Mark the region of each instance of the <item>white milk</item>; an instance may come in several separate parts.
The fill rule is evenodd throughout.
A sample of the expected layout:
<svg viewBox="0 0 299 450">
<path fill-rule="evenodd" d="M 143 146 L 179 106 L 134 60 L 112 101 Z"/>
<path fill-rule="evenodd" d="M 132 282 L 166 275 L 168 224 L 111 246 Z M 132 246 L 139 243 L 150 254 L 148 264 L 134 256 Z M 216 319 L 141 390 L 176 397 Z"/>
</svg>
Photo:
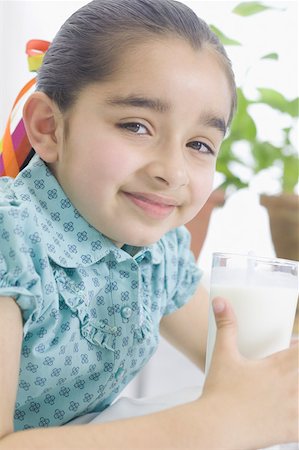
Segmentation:
<svg viewBox="0 0 299 450">
<path fill-rule="evenodd" d="M 264 286 L 245 286 L 240 284 L 236 286 L 227 284 L 212 284 L 210 294 L 211 299 L 220 296 L 228 299 L 234 310 L 238 323 L 238 344 L 241 354 L 248 358 L 262 358 L 270 354 L 281 350 L 288 347 L 290 343 L 297 302 L 298 296 L 298 292 L 296 287 L 281 287 L 276 285 Z M 206 369 L 208 370 L 215 341 L 216 331 L 216 325 L 214 315 L 210 310 L 209 319 L 209 329 L 207 349 L 207 360 Z"/>
</svg>

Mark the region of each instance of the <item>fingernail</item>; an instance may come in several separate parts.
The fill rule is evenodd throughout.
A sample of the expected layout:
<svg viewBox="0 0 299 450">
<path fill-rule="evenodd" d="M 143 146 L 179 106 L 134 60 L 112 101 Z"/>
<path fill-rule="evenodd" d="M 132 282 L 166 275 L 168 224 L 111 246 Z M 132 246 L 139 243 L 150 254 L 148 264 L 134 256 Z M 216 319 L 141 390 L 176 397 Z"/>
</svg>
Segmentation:
<svg viewBox="0 0 299 450">
<path fill-rule="evenodd" d="M 212 303 L 214 312 L 215 314 L 223 312 L 225 308 L 225 304 L 223 300 L 219 298 L 215 298 Z"/>
</svg>

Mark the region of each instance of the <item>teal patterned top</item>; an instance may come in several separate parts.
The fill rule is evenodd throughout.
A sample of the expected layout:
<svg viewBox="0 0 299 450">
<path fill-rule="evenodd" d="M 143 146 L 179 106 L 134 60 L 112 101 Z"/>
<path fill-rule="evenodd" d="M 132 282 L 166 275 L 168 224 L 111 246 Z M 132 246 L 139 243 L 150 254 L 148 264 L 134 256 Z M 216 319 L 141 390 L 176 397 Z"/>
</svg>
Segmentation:
<svg viewBox="0 0 299 450">
<path fill-rule="evenodd" d="M 158 242 L 148 247 L 138 248 L 126 245 L 120 249 L 85 221 L 66 196 L 55 178 L 42 160 L 36 155 L 25 169 L 14 179 L 6 177 L 0 178 L 0 296 L 10 296 L 16 299 L 23 315 L 23 339 L 18 391 L 15 412 L 15 430 L 65 424 L 76 416 L 91 412 L 99 412 L 106 408 L 146 363 L 156 350 L 159 339 L 159 323 L 163 315 L 171 313 L 188 301 L 195 290 L 200 278 L 200 272 L 189 249 L 189 233 L 183 226 L 169 232 Z"/>
</svg>

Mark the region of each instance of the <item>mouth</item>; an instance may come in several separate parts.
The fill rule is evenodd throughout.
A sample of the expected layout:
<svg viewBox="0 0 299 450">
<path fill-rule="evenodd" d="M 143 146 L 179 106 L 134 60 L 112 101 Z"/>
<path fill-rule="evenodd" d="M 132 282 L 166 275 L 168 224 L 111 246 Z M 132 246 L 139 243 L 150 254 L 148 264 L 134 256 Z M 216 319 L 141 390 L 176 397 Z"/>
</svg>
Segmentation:
<svg viewBox="0 0 299 450">
<path fill-rule="evenodd" d="M 168 217 L 174 210 L 179 204 L 177 200 L 171 198 L 158 195 L 154 194 L 138 193 L 132 192 L 123 192 L 127 199 L 136 206 L 144 212 L 149 216 L 156 219 L 162 219 Z"/>
</svg>

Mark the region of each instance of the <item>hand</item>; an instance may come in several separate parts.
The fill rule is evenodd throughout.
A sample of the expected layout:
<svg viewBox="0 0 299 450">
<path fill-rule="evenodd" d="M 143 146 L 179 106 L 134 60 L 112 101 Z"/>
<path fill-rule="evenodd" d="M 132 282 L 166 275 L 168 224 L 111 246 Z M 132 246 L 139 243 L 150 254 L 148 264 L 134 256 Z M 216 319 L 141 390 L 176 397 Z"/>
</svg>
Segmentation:
<svg viewBox="0 0 299 450">
<path fill-rule="evenodd" d="M 247 360 L 239 353 L 236 342 L 237 330 L 236 318 L 230 305 L 225 299 L 217 298 L 213 303 L 217 327 L 217 336 L 211 366 L 204 386 L 202 398 L 214 403 L 214 413 L 222 422 L 224 433 L 233 435 L 234 449 L 248 449 L 298 441 L 298 345 L 294 345 L 290 348 L 260 360 Z"/>
</svg>

